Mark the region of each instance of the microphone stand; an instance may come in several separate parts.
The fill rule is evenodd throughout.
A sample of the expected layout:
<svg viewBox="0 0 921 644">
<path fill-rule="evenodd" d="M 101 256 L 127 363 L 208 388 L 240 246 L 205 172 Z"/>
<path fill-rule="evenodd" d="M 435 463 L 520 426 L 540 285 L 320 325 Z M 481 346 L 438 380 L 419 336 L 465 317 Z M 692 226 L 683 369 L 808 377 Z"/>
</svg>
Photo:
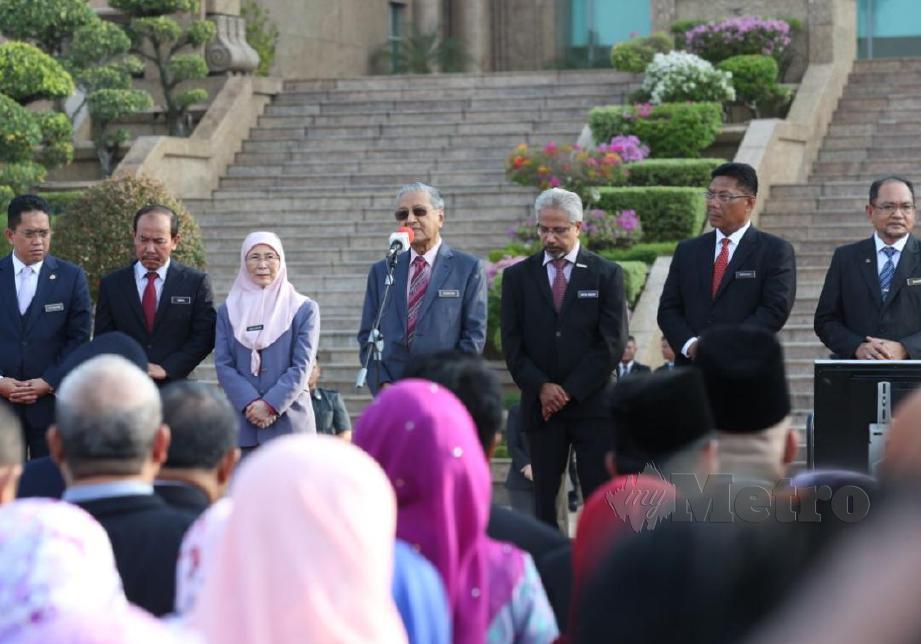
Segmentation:
<svg viewBox="0 0 921 644">
<path fill-rule="evenodd" d="M 388 271 L 385 281 L 385 288 L 377 314 L 365 344 L 368 349 L 361 368 L 356 379 L 356 389 L 361 389 L 366 385 L 369 364 L 372 358 L 378 362 L 377 377 L 380 385 L 380 371 L 385 339 L 380 329 L 380 325 L 393 281 L 393 276 L 399 253 L 394 253 L 386 259 Z"/>
</svg>

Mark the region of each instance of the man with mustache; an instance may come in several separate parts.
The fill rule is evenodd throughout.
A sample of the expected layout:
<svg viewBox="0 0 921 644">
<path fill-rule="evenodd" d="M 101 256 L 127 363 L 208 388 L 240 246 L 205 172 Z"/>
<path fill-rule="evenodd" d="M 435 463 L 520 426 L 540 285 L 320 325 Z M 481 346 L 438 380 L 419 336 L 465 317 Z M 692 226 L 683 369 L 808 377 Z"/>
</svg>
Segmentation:
<svg viewBox="0 0 921 644">
<path fill-rule="evenodd" d="M 585 499 L 608 478 L 603 459 L 608 448 L 605 394 L 621 355 L 628 335 L 623 272 L 619 266 L 583 248 L 578 241 L 583 219 L 583 205 L 579 195 L 556 187 L 543 192 L 535 202 L 536 226 L 544 249 L 503 272 L 501 318 L 502 345 L 508 369 L 521 391 L 521 426 L 528 433 L 537 518 L 556 527 L 555 501 L 562 476 L 568 462 L 570 446 L 575 449 L 580 483 Z"/>
<path fill-rule="evenodd" d="M 212 290 L 207 274 L 172 260 L 171 255 L 180 242 L 178 216 L 164 205 L 151 205 L 138 210 L 133 221 L 134 245 L 137 263 L 115 271 L 101 279 L 95 319 L 94 335 L 119 330 L 138 341 L 148 354 L 148 373 L 158 386 L 187 377 L 214 348 L 216 316 Z"/>
</svg>

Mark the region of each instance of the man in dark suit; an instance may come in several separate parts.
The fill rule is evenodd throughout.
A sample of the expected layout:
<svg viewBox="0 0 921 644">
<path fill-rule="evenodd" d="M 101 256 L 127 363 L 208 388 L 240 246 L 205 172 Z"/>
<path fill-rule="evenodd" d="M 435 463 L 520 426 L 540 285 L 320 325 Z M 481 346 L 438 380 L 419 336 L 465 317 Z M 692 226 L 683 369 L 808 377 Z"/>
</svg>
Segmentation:
<svg viewBox="0 0 921 644">
<path fill-rule="evenodd" d="M 212 385 L 191 381 L 178 381 L 165 386 L 161 392 L 163 421 L 170 429 L 171 439 L 166 460 L 158 473 L 154 486 L 155 493 L 174 508 L 188 512 L 196 517 L 222 496 L 240 456 L 240 449 L 236 446 L 239 423 L 235 410 L 223 392 Z"/>
<path fill-rule="evenodd" d="M 814 318 L 815 332 L 821 340 L 837 357 L 845 359 L 921 359 L 921 244 L 911 233 L 916 221 L 914 186 L 906 179 L 891 176 L 876 181 L 871 184 L 866 214 L 875 231 L 871 238 L 837 248 L 827 273 Z"/>
<path fill-rule="evenodd" d="M 144 207 L 136 213 L 133 223 L 135 252 L 138 261 L 130 266 L 115 271 L 101 280 L 96 311 L 95 334 L 118 330 L 136 339 L 146 350 L 149 362 L 148 373 L 161 386 L 168 382 L 186 378 L 214 348 L 216 315 L 210 282 L 206 274 L 170 259 L 180 241 L 178 218 L 169 208 L 159 205 Z"/>
<path fill-rule="evenodd" d="M 669 343 L 676 351 L 678 364 L 685 364 L 695 357 L 698 337 L 705 329 L 718 324 L 746 324 L 762 327 L 776 333 L 784 326 L 794 303 L 796 286 L 794 250 L 790 242 L 756 229 L 749 220 L 757 199 L 758 181 L 755 170 L 745 163 L 726 163 L 712 170 L 712 180 L 706 193 L 708 221 L 715 231 L 679 243 L 675 251 L 659 303 L 658 323 Z"/>
<path fill-rule="evenodd" d="M 487 311 L 487 290 L 484 267 L 478 258 L 450 247 L 439 234 L 445 222 L 444 200 L 437 188 L 421 183 L 404 185 L 397 194 L 396 221 L 414 231 L 410 249 L 397 257 L 393 282 L 380 323 L 384 344 L 381 360 L 372 359 L 369 364 L 368 386 L 375 395 L 382 385 L 400 379 L 410 358 L 435 352 L 456 349 L 470 353 L 480 354 L 485 346 Z M 365 363 L 368 350 L 367 341 L 384 294 L 388 260 L 381 260 L 372 266 L 368 278 L 358 339 L 361 363 Z"/>
<path fill-rule="evenodd" d="M 317 433 L 322 433 L 330 435 L 335 435 L 350 442 L 352 433 L 351 420 L 347 409 L 341 395 L 338 391 L 319 387 L 318 384 L 321 374 L 319 363 L 315 361 L 308 379 L 308 384 L 316 425 Z"/>
<path fill-rule="evenodd" d="M 623 274 L 620 267 L 582 248 L 578 242 L 584 213 L 580 197 L 559 187 L 545 191 L 536 200 L 537 227 L 544 250 L 505 270 L 502 285 L 501 326 L 503 349 L 509 371 L 522 393 L 521 404 L 522 426 L 529 436 L 537 518 L 556 527 L 555 501 L 571 446 L 575 447 L 580 483 L 585 499 L 607 479 L 603 460 L 607 449 L 607 433 L 605 392 L 620 358 L 628 335 Z"/>
<path fill-rule="evenodd" d="M 660 341 L 660 348 L 663 360 L 664 360 L 663 364 L 656 368 L 654 372 L 669 371 L 675 369 L 675 354 L 671 346 L 668 342 L 667 338 L 663 335 Z"/>
<path fill-rule="evenodd" d="M 153 492 L 153 481 L 167 454 L 170 440 L 170 429 L 162 423 L 160 394 L 150 377 L 124 358 L 113 355 L 104 355 L 89 360 L 66 376 L 57 395 L 57 416 L 48 433 L 48 443 L 52 456 L 59 465 L 68 486 L 62 498 L 88 511 L 105 529 L 111 541 L 116 562 L 128 600 L 158 616 L 172 611 L 174 603 L 176 562 L 182 537 L 194 518 L 190 513 L 171 508 Z"/>
<path fill-rule="evenodd" d="M 650 372 L 650 367 L 635 360 L 635 356 L 637 349 L 635 338 L 631 335 L 627 339 L 623 353 L 618 366 L 618 378 L 622 379 L 631 375 Z"/>
<path fill-rule="evenodd" d="M 17 486 L 23 467 L 24 444 L 22 438 L 22 432 L 19 419 L 7 405 L 0 401 L 0 505 L 13 501 L 16 497 Z"/>
<path fill-rule="evenodd" d="M 89 339 L 92 307 L 86 278 L 83 269 L 49 254 L 51 238 L 49 204 L 35 195 L 22 195 L 13 199 L 8 206 L 6 237 L 13 248 L 13 252 L 0 260 L 0 348 L 0 395 L 10 403 L 22 422 L 25 440 L 31 459 L 48 454 L 44 433 L 54 416 L 54 392 L 61 380 L 60 364 L 67 355 Z"/>
</svg>

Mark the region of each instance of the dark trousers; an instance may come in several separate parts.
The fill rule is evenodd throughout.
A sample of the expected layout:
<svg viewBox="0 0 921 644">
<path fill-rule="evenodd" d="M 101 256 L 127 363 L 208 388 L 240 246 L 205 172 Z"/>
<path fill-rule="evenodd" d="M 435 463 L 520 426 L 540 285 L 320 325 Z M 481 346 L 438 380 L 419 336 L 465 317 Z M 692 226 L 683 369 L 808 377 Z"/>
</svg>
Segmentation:
<svg viewBox="0 0 921 644">
<path fill-rule="evenodd" d="M 11 405 L 21 422 L 24 442 L 27 452 L 27 458 L 31 460 L 49 455 L 49 450 L 47 445 L 46 436 L 47 426 L 35 426 L 27 420 L 25 413 L 22 412 L 22 405 Z"/>
<path fill-rule="evenodd" d="M 556 499 L 563 475 L 568 465 L 571 444 L 575 452 L 578 476 L 584 499 L 588 499 L 592 493 L 609 479 L 604 463 L 605 454 L 610 450 L 610 433 L 609 422 L 601 418 L 591 418 L 567 420 L 552 417 L 541 428 L 528 434 L 534 480 L 535 516 L 549 525 L 557 527 Z"/>
</svg>

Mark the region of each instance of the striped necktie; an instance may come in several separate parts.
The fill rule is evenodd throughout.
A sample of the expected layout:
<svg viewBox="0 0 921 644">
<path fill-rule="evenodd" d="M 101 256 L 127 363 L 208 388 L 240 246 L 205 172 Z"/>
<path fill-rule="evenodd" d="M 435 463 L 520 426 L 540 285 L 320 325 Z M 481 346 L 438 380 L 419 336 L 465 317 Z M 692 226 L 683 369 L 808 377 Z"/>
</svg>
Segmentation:
<svg viewBox="0 0 921 644">
<path fill-rule="evenodd" d="M 414 338 L 419 314 L 424 296 L 431 277 L 431 268 L 423 256 L 418 256 L 413 260 L 408 301 L 407 340 L 410 345 Z"/>
<path fill-rule="evenodd" d="M 879 275 L 879 279 L 881 291 L 881 296 L 883 301 L 887 300 L 895 271 L 895 266 L 893 262 L 893 256 L 897 250 L 894 247 L 886 246 L 880 250 L 886 255 L 887 259 Z"/>
</svg>

